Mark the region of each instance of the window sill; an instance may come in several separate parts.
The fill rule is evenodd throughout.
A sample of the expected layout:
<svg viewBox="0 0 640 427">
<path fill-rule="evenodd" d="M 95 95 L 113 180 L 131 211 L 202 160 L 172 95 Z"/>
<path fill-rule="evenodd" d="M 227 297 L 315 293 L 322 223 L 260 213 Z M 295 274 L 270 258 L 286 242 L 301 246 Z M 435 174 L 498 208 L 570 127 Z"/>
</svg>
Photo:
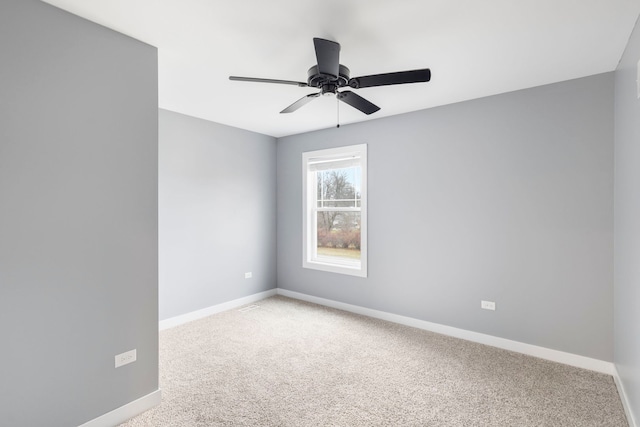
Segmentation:
<svg viewBox="0 0 640 427">
<path fill-rule="evenodd" d="M 329 272 L 366 278 L 367 274 L 366 269 L 363 269 L 361 263 L 349 263 L 339 264 L 332 260 L 329 262 L 323 262 L 321 258 L 316 260 L 303 262 L 303 268 L 311 269 Z"/>
</svg>

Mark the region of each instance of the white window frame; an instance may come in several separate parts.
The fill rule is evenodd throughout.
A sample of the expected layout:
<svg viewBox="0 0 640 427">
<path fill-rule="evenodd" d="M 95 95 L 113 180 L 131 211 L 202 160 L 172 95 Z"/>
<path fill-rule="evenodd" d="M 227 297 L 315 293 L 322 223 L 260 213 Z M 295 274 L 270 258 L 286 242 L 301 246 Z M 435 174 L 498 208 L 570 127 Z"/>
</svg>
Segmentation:
<svg viewBox="0 0 640 427">
<path fill-rule="evenodd" d="M 303 199 L 303 268 L 319 270 L 362 277 L 367 277 L 367 144 L 360 144 L 329 149 L 306 152 L 302 153 Z M 317 255 L 317 223 L 316 219 L 317 209 L 317 182 L 315 178 L 315 171 L 310 170 L 310 165 L 325 161 L 342 160 L 352 158 L 360 164 L 361 171 L 360 228 L 361 237 L 360 248 L 360 262 L 342 262 L 331 257 L 322 257 Z M 348 208 L 339 208 L 340 211 L 348 211 Z"/>
</svg>

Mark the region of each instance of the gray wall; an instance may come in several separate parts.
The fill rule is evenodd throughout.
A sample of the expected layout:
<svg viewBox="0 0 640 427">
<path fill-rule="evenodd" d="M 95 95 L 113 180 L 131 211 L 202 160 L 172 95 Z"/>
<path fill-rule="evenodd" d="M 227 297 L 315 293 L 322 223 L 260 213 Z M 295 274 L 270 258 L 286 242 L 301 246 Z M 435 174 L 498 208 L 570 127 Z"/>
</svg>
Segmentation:
<svg viewBox="0 0 640 427">
<path fill-rule="evenodd" d="M 156 49 L 35 0 L 2 0 L 0 7 L 0 338 L 0 424 L 10 426 L 71 426 L 81 424 L 158 389 L 157 234 L 157 56 Z M 137 347 L 138 362 L 115 370 L 114 355 Z"/>
<path fill-rule="evenodd" d="M 615 318 L 615 362 L 630 404 L 634 418 L 640 422 L 640 232 L 640 101 L 637 96 L 637 63 L 640 58 L 640 25 L 637 24 L 615 75 L 615 253 L 615 289 L 614 296 Z"/>
<path fill-rule="evenodd" d="M 348 126 L 278 139 L 277 149 L 278 175 L 278 287 L 290 290 L 612 362 L 613 336 L 613 72 L 576 80 Z M 366 279 L 302 269 L 301 178 L 301 155 L 304 151 L 359 143 L 368 143 L 369 213 L 369 275 Z M 480 309 L 481 298 L 498 303 L 495 313 Z"/>
<path fill-rule="evenodd" d="M 160 109 L 159 176 L 160 289 L 160 316 L 161 320 L 271 289 L 276 288 L 276 236 L 275 232 L 276 162 L 275 138 L 167 111 Z M 253 272 L 253 279 L 244 279 L 244 272 Z"/>
</svg>

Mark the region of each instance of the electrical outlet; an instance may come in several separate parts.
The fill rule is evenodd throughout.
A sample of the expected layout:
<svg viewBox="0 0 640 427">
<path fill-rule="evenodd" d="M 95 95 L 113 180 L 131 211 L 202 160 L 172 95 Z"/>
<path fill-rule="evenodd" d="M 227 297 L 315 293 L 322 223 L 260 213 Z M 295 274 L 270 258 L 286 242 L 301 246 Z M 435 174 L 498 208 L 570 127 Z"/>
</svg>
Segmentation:
<svg viewBox="0 0 640 427">
<path fill-rule="evenodd" d="M 495 302 L 490 301 L 486 301 L 482 300 L 481 303 L 481 308 L 483 309 L 495 311 L 496 310 L 496 306 Z"/>
<path fill-rule="evenodd" d="M 252 272 L 246 272 L 245 275 L 245 279 L 253 278 L 252 277 Z"/>
<path fill-rule="evenodd" d="M 115 356 L 115 368 L 121 367 L 122 366 L 136 361 L 137 359 L 137 354 L 136 349 L 135 349 L 119 354 Z"/>
<path fill-rule="evenodd" d="M 640 99 L 640 59 L 637 64 L 637 81 L 636 79 L 637 87 L 637 98 Z"/>
</svg>

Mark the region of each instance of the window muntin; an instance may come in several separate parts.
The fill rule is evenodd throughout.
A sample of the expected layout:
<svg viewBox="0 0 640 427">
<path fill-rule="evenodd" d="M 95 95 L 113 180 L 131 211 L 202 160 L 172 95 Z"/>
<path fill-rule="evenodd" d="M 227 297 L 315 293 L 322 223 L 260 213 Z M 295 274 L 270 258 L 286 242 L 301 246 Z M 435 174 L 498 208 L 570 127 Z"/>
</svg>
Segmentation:
<svg viewBox="0 0 640 427">
<path fill-rule="evenodd" d="M 366 145 L 358 145 L 303 153 L 304 201 L 304 220 L 303 267 L 366 277 Z"/>
</svg>

